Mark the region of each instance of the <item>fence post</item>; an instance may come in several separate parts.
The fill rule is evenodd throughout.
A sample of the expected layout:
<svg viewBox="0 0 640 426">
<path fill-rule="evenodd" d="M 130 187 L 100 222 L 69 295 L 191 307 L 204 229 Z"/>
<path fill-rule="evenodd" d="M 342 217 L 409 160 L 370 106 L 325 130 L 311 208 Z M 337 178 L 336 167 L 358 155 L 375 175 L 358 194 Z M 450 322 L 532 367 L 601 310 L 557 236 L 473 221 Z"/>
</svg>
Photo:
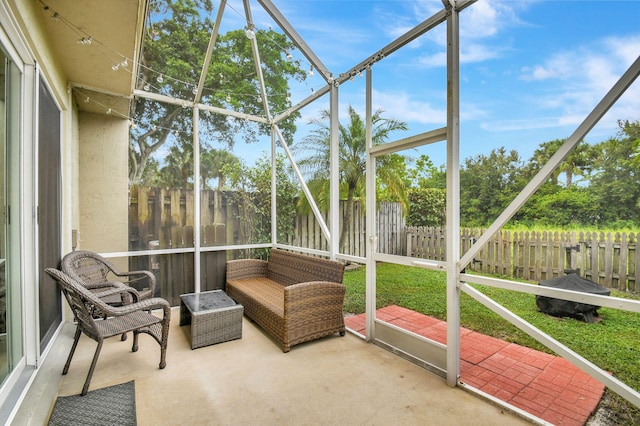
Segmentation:
<svg viewBox="0 0 640 426">
<path fill-rule="evenodd" d="M 629 245 L 628 238 L 626 233 L 622 233 L 620 240 L 619 256 L 618 269 L 618 276 L 619 284 L 618 288 L 623 291 L 628 291 L 627 276 L 627 269 L 629 249 Z"/>
<path fill-rule="evenodd" d="M 630 234 L 630 241 L 631 239 L 633 249 L 632 249 L 629 257 L 630 263 L 628 271 L 629 271 L 629 278 L 633 277 L 633 286 L 629 281 L 629 290 L 634 293 L 640 291 L 638 272 L 638 265 L 640 265 L 640 251 L 638 248 L 638 234 L 633 234 L 634 233 Z"/>
</svg>

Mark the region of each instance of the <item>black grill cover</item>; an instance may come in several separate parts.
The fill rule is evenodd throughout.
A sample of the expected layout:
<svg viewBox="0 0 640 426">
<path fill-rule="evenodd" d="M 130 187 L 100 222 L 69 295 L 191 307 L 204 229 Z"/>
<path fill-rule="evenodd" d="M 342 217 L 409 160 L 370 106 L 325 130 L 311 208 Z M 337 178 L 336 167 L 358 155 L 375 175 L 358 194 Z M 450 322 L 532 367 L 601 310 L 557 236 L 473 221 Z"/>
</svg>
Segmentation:
<svg viewBox="0 0 640 426">
<path fill-rule="evenodd" d="M 536 296 L 536 304 L 539 310 L 545 313 L 556 316 L 567 316 L 582 319 L 589 323 L 594 322 L 594 317 L 598 315 L 597 310 L 599 306 L 590 305 L 577 302 L 540 296 Z M 549 280 L 542 280 L 539 285 L 548 287 L 589 293 L 608 296 L 611 292 L 608 288 L 601 286 L 574 273 Z"/>
</svg>

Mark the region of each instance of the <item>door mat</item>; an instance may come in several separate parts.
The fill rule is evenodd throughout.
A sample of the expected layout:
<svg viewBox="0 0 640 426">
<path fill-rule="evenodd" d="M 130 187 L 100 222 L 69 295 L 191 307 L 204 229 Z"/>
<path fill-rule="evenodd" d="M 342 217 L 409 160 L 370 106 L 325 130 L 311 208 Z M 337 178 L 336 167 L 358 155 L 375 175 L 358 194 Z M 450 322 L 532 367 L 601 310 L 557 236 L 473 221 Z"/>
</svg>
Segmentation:
<svg viewBox="0 0 640 426">
<path fill-rule="evenodd" d="M 122 426 L 136 425 L 135 387 L 133 381 L 91 391 L 84 396 L 78 395 L 58 397 L 48 424 L 52 426 L 66 425 L 107 426 L 115 425 Z"/>
</svg>

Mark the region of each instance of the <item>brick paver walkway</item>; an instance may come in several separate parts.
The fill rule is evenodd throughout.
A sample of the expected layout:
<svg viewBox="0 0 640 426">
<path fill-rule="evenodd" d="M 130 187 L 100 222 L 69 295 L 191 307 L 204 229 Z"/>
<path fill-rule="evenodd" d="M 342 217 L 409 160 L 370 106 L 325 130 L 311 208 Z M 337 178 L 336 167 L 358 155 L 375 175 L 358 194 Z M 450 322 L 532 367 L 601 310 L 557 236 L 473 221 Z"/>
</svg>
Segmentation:
<svg viewBox="0 0 640 426">
<path fill-rule="evenodd" d="M 461 328 L 461 381 L 550 423 L 563 426 L 584 425 L 597 406 L 604 392 L 605 386 L 562 358 Z M 446 322 L 397 306 L 393 305 L 377 310 L 377 318 L 446 345 Z M 345 318 L 346 327 L 365 335 L 365 314 Z"/>
</svg>

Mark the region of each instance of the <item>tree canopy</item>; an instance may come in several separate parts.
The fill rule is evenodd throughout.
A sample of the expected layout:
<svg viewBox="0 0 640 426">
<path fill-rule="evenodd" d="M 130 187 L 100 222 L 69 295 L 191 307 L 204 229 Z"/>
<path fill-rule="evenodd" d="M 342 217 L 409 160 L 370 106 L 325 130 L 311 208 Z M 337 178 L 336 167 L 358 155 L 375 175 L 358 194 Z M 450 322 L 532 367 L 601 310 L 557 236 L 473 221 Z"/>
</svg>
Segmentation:
<svg viewBox="0 0 640 426">
<path fill-rule="evenodd" d="M 640 120 L 634 121 L 619 121 L 619 133 L 614 137 L 596 144 L 579 143 L 546 183 L 542 185 L 513 217 L 512 222 L 530 226 L 576 227 L 587 228 L 637 228 L 640 224 Z M 486 155 L 479 155 L 465 159 L 461 167 L 461 225 L 466 226 L 489 226 L 562 144 L 565 140 L 559 139 L 542 143 L 528 161 L 523 161 L 515 150 L 508 152 L 503 148 L 495 149 Z M 418 193 L 412 196 L 408 224 L 419 225 L 426 221 L 431 227 L 443 205 L 442 199 L 433 194 Z M 445 170 L 436 168 L 429 159 L 421 158 L 409 172 L 417 189 L 441 189 Z M 444 217 L 439 225 L 444 225 Z"/>
<path fill-rule="evenodd" d="M 143 183 L 150 178 L 147 168 L 155 155 L 169 142 L 183 152 L 193 140 L 193 110 L 184 106 L 195 99 L 196 91 L 214 25 L 208 17 L 214 9 L 210 0 L 164 0 L 152 2 L 150 16 L 146 30 L 141 59 L 142 66 L 137 81 L 137 89 L 166 96 L 186 102 L 182 104 L 166 103 L 145 97 L 136 97 L 132 107 L 136 125 L 132 128 L 130 140 L 129 178 L 131 184 Z M 265 112 L 260 92 L 251 43 L 242 28 L 218 35 L 204 84 L 200 103 L 249 115 L 264 116 Z M 271 111 L 282 111 L 291 105 L 288 94 L 290 80 L 304 80 L 307 74 L 298 61 L 289 61 L 284 52 L 295 47 L 285 35 L 270 29 L 254 31 L 260 55 L 261 67 L 268 96 L 267 102 Z M 246 143 L 255 142 L 259 135 L 271 133 L 269 125 L 236 118 L 220 113 L 206 111 L 199 115 L 200 140 L 205 150 L 217 147 L 231 148 L 240 137 Z M 285 139 L 290 140 L 295 130 L 295 120 L 300 113 L 294 113 L 278 124 Z"/>
</svg>

